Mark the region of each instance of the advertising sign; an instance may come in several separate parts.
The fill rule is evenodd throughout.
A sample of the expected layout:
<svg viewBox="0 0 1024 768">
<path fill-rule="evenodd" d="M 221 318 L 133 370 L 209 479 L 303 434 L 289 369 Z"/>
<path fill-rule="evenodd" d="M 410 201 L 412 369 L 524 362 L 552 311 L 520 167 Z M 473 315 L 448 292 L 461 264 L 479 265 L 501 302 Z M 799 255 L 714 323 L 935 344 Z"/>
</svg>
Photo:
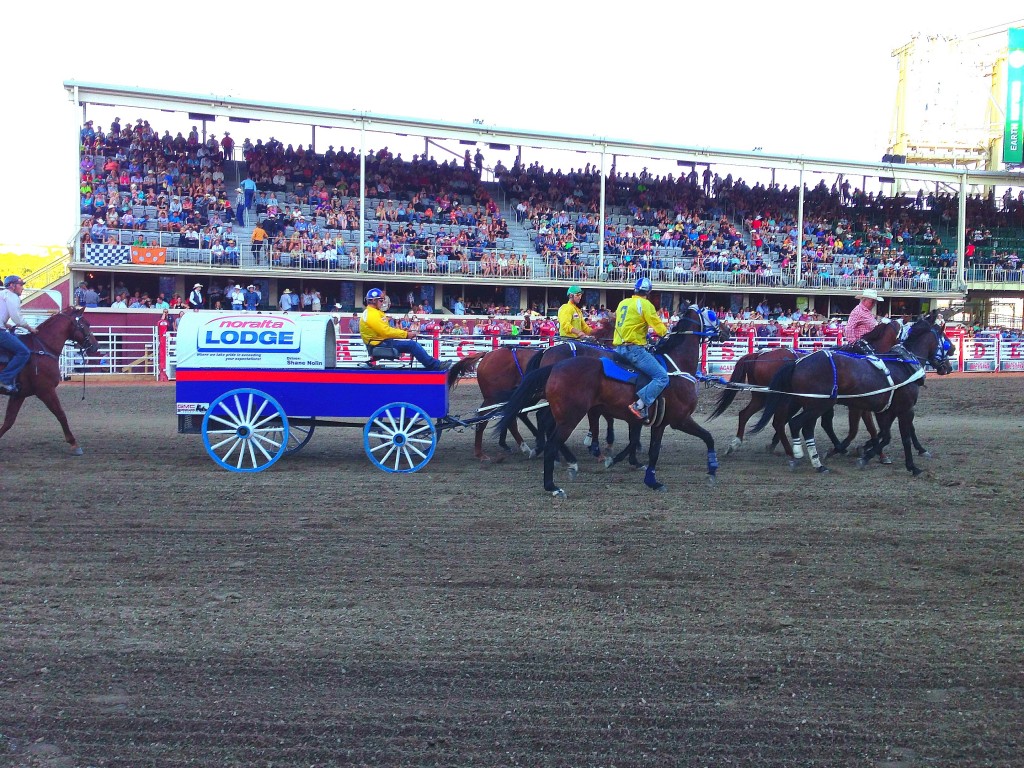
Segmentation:
<svg viewBox="0 0 1024 768">
<path fill-rule="evenodd" d="M 179 321 L 177 336 L 177 368 L 300 369 L 314 369 L 335 368 L 337 360 L 335 329 L 330 315 L 294 315 L 287 313 L 217 312 L 187 312 Z"/>
<path fill-rule="evenodd" d="M 1024 145 L 1022 141 L 1022 93 L 1024 86 L 1024 28 L 1009 28 L 1009 34 L 1007 64 L 1007 92 L 1005 110 L 1005 118 L 1002 161 L 1007 164 L 1024 164 Z"/>
</svg>

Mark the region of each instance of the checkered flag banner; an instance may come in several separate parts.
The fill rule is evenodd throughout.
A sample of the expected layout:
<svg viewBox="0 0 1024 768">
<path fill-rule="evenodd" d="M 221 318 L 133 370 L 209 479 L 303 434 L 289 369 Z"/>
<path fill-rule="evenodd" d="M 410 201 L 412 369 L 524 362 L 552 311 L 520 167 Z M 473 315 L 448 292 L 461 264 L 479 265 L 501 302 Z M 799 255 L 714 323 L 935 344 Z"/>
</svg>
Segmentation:
<svg viewBox="0 0 1024 768">
<path fill-rule="evenodd" d="M 131 249 L 129 245 L 86 244 L 86 262 L 96 266 L 113 266 L 129 262 L 131 258 Z"/>
</svg>

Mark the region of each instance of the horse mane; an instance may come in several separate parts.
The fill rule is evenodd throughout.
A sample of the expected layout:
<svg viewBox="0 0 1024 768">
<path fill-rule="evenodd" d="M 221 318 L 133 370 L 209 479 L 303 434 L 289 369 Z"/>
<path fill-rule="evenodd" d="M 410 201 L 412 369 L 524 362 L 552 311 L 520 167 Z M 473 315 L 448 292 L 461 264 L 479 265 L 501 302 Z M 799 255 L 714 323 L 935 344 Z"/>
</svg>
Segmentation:
<svg viewBox="0 0 1024 768">
<path fill-rule="evenodd" d="M 880 322 L 870 331 L 860 338 L 862 341 L 866 341 L 872 345 L 881 340 L 885 334 L 889 331 L 889 323 L 882 323 Z"/>
<path fill-rule="evenodd" d="M 657 351 L 660 354 L 667 355 L 685 342 L 689 334 L 680 330 L 682 323 L 685 318 L 689 317 L 691 312 L 694 313 L 697 324 L 697 331 L 700 328 L 699 309 L 696 305 L 687 305 L 680 312 L 680 320 L 673 331 L 668 334 L 658 346 Z M 695 330 L 687 328 L 686 330 Z"/>
<path fill-rule="evenodd" d="M 910 342 L 930 331 L 934 323 L 938 310 L 934 310 L 927 315 L 922 316 L 917 320 L 913 324 L 908 332 L 906 339 L 905 344 Z"/>
</svg>

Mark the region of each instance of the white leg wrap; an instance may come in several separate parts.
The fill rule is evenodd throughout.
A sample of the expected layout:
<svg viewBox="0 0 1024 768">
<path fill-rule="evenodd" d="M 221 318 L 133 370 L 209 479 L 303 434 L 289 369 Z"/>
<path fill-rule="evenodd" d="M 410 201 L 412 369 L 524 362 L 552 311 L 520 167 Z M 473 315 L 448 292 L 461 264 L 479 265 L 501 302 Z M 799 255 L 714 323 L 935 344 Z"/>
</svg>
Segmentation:
<svg viewBox="0 0 1024 768">
<path fill-rule="evenodd" d="M 798 460 L 804 457 L 803 441 L 802 437 L 795 437 L 792 441 L 793 458 Z"/>
<path fill-rule="evenodd" d="M 806 446 L 807 452 L 813 467 L 818 468 L 822 466 L 816 447 L 815 440 L 812 438 L 806 441 Z"/>
<path fill-rule="evenodd" d="M 743 442 L 738 436 L 734 436 L 730 442 L 729 448 L 734 451 L 739 449 Z"/>
</svg>

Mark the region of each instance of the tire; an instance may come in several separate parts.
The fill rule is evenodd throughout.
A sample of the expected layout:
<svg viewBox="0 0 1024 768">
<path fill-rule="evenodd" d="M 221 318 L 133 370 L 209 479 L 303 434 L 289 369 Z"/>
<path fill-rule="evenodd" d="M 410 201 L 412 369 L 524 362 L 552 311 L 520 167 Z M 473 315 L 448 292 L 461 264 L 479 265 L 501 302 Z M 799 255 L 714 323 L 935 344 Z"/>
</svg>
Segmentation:
<svg viewBox="0 0 1024 768">
<path fill-rule="evenodd" d="M 256 389 L 236 389 L 222 395 L 213 401 L 203 418 L 202 431 L 204 445 L 209 456 L 224 469 L 235 472 L 259 472 L 271 466 L 285 453 L 289 443 L 289 427 L 287 417 L 275 399 Z"/>
<path fill-rule="evenodd" d="M 429 416 L 419 407 L 409 403 L 397 402 L 381 407 L 372 415 L 363 430 L 365 451 L 372 464 L 388 473 L 410 473 L 418 471 L 430 461 L 436 448 L 438 432 Z"/>
</svg>

